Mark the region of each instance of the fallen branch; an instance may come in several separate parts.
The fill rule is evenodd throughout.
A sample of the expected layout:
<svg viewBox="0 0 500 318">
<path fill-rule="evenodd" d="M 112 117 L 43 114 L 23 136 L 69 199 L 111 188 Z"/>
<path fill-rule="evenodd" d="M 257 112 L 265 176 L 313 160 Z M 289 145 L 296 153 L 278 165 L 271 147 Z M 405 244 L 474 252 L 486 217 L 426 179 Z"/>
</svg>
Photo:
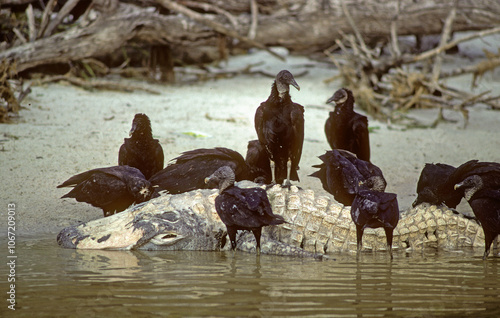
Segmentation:
<svg viewBox="0 0 500 318">
<path fill-rule="evenodd" d="M 66 81 L 72 84 L 83 88 L 88 90 L 95 89 L 115 90 L 116 91 L 131 92 L 137 90 L 141 90 L 153 94 L 160 94 L 160 92 L 146 87 L 142 85 L 136 85 L 128 83 L 120 83 L 115 81 L 109 80 L 98 79 L 87 80 L 80 78 L 72 76 L 62 75 L 57 75 L 55 76 L 48 76 L 38 81 L 37 84 L 44 84 L 52 82 Z"/>
<path fill-rule="evenodd" d="M 422 53 L 422 54 L 407 59 L 405 63 L 412 63 L 428 59 L 434 56 L 452 48 L 456 46 L 460 43 L 469 41 L 476 38 L 485 37 L 485 36 L 495 34 L 500 32 L 500 26 L 477 32 L 449 42 L 447 44 L 443 45 Z"/>
<path fill-rule="evenodd" d="M 453 70 L 447 72 L 443 72 L 440 76 L 441 79 L 446 78 L 458 76 L 465 74 L 472 73 L 473 75 L 473 79 L 471 85 L 473 88 L 477 86 L 477 79 L 482 77 L 485 73 L 489 71 L 493 71 L 495 68 L 500 66 L 500 57 L 495 58 L 488 58 L 479 62 L 474 65 L 466 66 L 457 68 Z"/>
<path fill-rule="evenodd" d="M 200 14 L 187 8 L 186 7 L 175 2 L 170 0 L 157 0 L 161 5 L 167 9 L 181 13 L 198 22 L 206 25 L 218 32 L 246 43 L 253 47 L 254 47 L 268 51 L 269 53 L 283 61 L 286 60 L 282 56 L 274 52 L 268 48 L 264 45 L 246 37 L 238 34 L 236 31 L 228 29 L 223 25 L 207 18 Z"/>
</svg>

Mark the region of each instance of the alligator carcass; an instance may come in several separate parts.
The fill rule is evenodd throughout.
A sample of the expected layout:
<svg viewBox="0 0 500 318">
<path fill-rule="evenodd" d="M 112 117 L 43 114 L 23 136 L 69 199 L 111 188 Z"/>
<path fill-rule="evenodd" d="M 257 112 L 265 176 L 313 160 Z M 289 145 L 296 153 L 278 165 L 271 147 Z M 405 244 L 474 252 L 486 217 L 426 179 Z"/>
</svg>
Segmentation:
<svg viewBox="0 0 500 318">
<path fill-rule="evenodd" d="M 176 195 L 165 194 L 157 198 L 131 207 L 125 211 L 109 217 L 98 219 L 63 229 L 56 238 L 61 247 L 83 249 L 120 249 L 173 250 L 230 250 L 230 244 L 226 240 L 225 226 L 220 220 L 215 210 L 214 200 L 219 190 L 197 190 Z M 342 205 L 329 196 L 316 196 L 312 190 L 303 190 L 293 186 L 289 189 L 275 186 L 268 190 L 268 196 L 273 207 L 273 212 L 284 216 L 287 223 L 277 226 L 269 226 L 263 230 L 261 253 L 282 255 L 315 256 L 356 250 L 356 229 L 350 215 L 350 207 Z M 401 213 L 400 221 L 394 231 L 393 250 L 410 250 L 426 248 L 445 248 L 454 249 L 466 247 L 484 247 L 484 235 L 481 227 L 476 221 L 444 208 L 423 204 Z M 363 250 L 386 250 L 385 232 L 380 229 L 366 229 L 363 242 Z M 255 251 L 255 242 L 252 235 L 242 231 L 238 238 L 237 248 L 246 251 Z"/>
</svg>

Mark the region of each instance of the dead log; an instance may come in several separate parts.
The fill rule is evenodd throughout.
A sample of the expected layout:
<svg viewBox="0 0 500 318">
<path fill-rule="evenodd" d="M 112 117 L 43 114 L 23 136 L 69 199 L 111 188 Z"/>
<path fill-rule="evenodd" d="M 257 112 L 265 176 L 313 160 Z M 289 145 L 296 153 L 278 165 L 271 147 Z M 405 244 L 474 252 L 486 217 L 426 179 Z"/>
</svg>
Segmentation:
<svg viewBox="0 0 500 318">
<path fill-rule="evenodd" d="M 363 0 L 359 1 L 337 0 L 284 0 L 280 1 L 264 0 L 256 1 L 259 14 L 255 23 L 255 13 L 252 19 L 250 1 L 227 1 L 207 0 L 206 3 L 217 6 L 234 17 L 233 21 L 219 11 L 211 10 L 209 5 L 206 10 L 198 4 L 196 9 L 205 21 L 215 21 L 232 32 L 225 35 L 239 35 L 241 40 L 233 43 L 234 47 L 246 48 L 257 45 L 270 46 L 282 46 L 296 52 L 320 51 L 333 45 L 342 33 L 349 33 L 353 30 L 342 8 L 343 2 L 355 22 L 359 31 L 365 39 L 379 37 L 390 38 L 391 25 L 396 26 L 399 35 L 420 35 L 441 33 L 443 24 L 450 10 L 456 6 L 456 15 L 451 31 L 479 30 L 500 24 L 500 3 L 496 0 L 425 0 L 421 1 L 405 0 Z M 214 30 L 213 25 L 194 21 L 190 17 L 174 12 L 163 14 L 149 8 L 120 1 L 114 10 L 100 11 L 95 21 L 79 20 L 67 29 L 44 38 L 40 37 L 31 42 L 24 43 L 20 40 L 0 53 L 0 59 L 16 60 L 18 72 L 40 65 L 54 63 L 64 63 L 85 58 L 104 56 L 131 42 L 144 44 L 159 45 L 168 44 L 188 51 L 194 48 L 213 47 L 216 51 L 220 41 L 219 34 L 220 30 Z M 253 29 L 251 41 L 241 41 L 251 29 Z M 151 5 L 152 1 L 134 1 L 139 4 Z M 183 5 L 189 7 L 190 0 Z M 155 5 L 160 6 L 159 0 Z"/>
</svg>

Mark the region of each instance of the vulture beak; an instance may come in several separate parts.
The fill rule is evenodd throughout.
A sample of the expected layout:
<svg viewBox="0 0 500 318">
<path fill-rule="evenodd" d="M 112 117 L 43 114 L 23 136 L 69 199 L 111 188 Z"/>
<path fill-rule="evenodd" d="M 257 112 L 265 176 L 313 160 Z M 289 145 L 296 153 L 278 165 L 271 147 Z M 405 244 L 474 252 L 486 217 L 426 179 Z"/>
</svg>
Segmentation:
<svg viewBox="0 0 500 318">
<path fill-rule="evenodd" d="M 129 137 L 131 137 L 135 131 L 137 127 L 136 128 L 136 124 L 133 124 L 131 130 L 129 132 Z"/>
<path fill-rule="evenodd" d="M 290 84 L 291 85 L 297 89 L 299 91 L 300 91 L 300 87 L 295 80 L 295 79 L 292 78 Z"/>
<path fill-rule="evenodd" d="M 334 103 L 335 106 L 337 106 L 337 104 L 342 104 L 346 102 L 348 100 L 349 96 L 349 92 L 344 89 L 339 89 L 328 99 L 326 103 Z"/>
<path fill-rule="evenodd" d="M 335 106 L 336 104 L 334 100 L 334 96 L 331 96 L 326 102 L 326 104 L 333 103 Z"/>
</svg>

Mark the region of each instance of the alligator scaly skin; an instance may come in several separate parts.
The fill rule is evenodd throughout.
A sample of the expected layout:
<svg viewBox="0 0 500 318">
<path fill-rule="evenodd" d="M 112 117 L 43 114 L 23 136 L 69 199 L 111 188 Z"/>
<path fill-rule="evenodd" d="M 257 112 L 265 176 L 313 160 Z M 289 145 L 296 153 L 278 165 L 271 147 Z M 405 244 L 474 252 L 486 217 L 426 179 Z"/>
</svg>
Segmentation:
<svg viewBox="0 0 500 318">
<path fill-rule="evenodd" d="M 300 246 L 307 251 L 318 253 L 328 253 L 352 251 L 356 251 L 356 228 L 351 218 L 349 206 L 344 206 L 328 196 L 316 196 L 312 190 L 302 190 L 292 187 L 290 193 L 278 187 L 274 187 L 267 192 L 273 207 L 274 213 L 283 215 L 289 224 L 280 225 L 273 235 L 282 242 L 295 246 Z M 465 247 L 484 247 L 484 236 L 482 228 L 477 222 L 445 208 L 423 204 L 401 213 L 400 220 L 394 231 L 393 244 L 393 249 L 421 249 L 426 247 L 455 249 Z M 363 249 L 386 250 L 386 243 L 385 232 L 381 227 L 377 229 L 366 229 L 363 236 Z"/>
<path fill-rule="evenodd" d="M 166 195 L 132 207 L 115 215 L 63 229 L 58 236 L 58 243 L 64 247 L 86 249 L 142 249 L 165 250 L 228 250 L 230 243 L 223 246 L 225 227 L 215 211 L 214 200 L 218 194 L 218 190 L 197 190 L 177 195 Z M 356 251 L 356 230 L 350 215 L 350 207 L 345 207 L 330 196 L 316 196 L 312 190 L 301 190 L 294 186 L 288 189 L 275 186 L 267 191 L 274 213 L 282 215 L 288 223 L 277 226 L 264 227 L 261 252 L 271 254 L 310 256 L 351 251 Z M 401 214 L 400 220 L 394 231 L 393 249 L 398 250 L 405 249 L 440 248 L 455 249 L 467 247 L 484 247 L 484 234 L 478 223 L 446 209 L 433 206 L 420 205 Z M 363 238 L 363 248 L 371 250 L 386 250 L 386 241 L 383 229 L 366 229 Z M 252 235 L 243 234 L 238 236 L 238 248 L 247 251 L 255 251 L 255 242 Z M 169 238 L 177 234 L 177 238 Z"/>
</svg>

